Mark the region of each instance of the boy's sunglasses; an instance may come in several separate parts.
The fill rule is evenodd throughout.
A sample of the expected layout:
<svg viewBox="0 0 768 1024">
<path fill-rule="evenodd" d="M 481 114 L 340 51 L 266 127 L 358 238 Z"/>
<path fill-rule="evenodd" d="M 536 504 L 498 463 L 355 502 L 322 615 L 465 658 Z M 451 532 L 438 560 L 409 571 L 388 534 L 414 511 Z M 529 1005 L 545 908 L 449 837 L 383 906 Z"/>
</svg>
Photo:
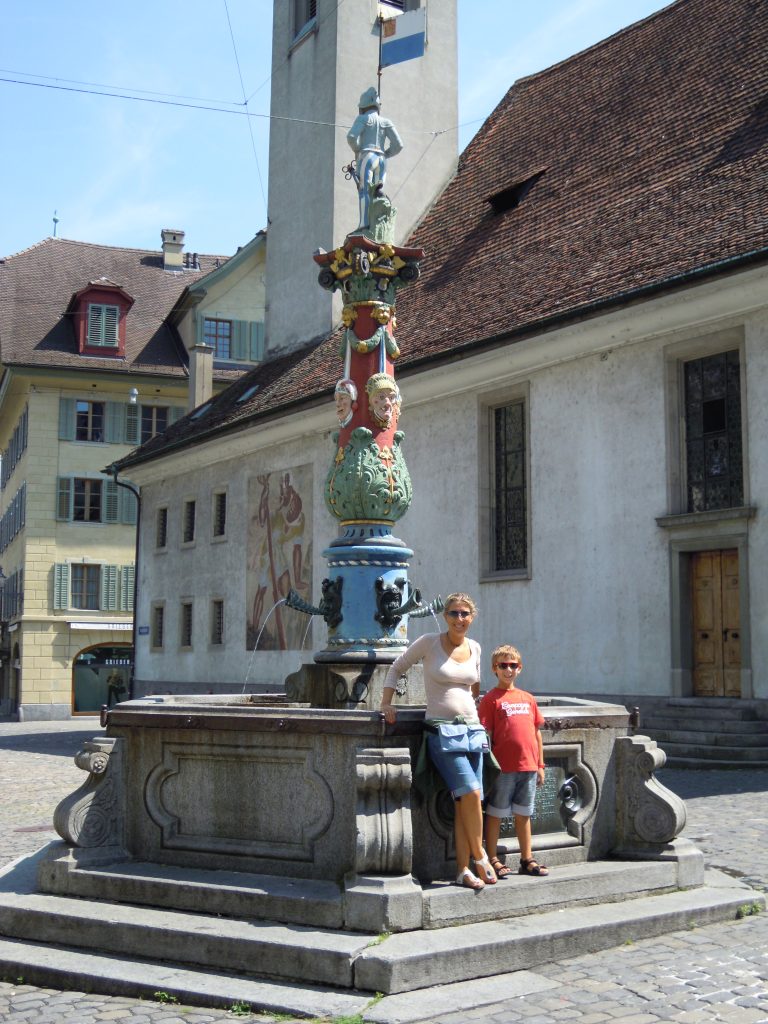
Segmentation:
<svg viewBox="0 0 768 1024">
<path fill-rule="evenodd" d="M 497 662 L 496 667 L 504 670 L 509 669 L 513 670 L 519 667 L 519 662 L 501 662 Z"/>
<path fill-rule="evenodd" d="M 470 611 L 464 610 L 457 610 L 453 609 L 446 612 L 447 615 L 453 618 L 462 618 L 460 619 L 470 618 L 472 614 Z"/>
</svg>

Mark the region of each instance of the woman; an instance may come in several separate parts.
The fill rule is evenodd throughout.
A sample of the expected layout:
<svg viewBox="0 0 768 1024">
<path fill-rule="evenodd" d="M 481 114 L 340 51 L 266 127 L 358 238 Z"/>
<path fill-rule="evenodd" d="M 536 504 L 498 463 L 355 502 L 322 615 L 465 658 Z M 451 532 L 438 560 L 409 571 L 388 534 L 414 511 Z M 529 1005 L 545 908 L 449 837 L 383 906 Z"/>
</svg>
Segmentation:
<svg viewBox="0 0 768 1024">
<path fill-rule="evenodd" d="M 455 846 L 458 871 L 457 884 L 478 891 L 497 880 L 482 845 L 483 818 L 482 809 L 482 750 L 466 751 L 467 746 L 475 745 L 468 738 L 472 726 L 479 725 L 475 702 L 479 694 L 480 678 L 480 645 L 466 636 L 477 610 L 471 598 L 466 593 L 452 593 L 446 600 L 444 614 L 448 632 L 423 634 L 391 666 L 385 680 L 380 710 L 389 724 L 395 723 L 397 712 L 392 703 L 397 679 L 419 661 L 423 661 L 427 705 L 425 723 L 429 753 L 435 766 L 453 795 L 455 802 Z M 460 733 L 457 737 L 441 738 L 439 726 L 454 723 L 447 732 Z M 446 752 L 444 747 L 452 744 L 465 748 L 463 752 Z M 470 725 L 470 730 L 455 729 L 456 722 Z M 474 862 L 477 874 L 469 870 L 470 856 Z"/>
</svg>

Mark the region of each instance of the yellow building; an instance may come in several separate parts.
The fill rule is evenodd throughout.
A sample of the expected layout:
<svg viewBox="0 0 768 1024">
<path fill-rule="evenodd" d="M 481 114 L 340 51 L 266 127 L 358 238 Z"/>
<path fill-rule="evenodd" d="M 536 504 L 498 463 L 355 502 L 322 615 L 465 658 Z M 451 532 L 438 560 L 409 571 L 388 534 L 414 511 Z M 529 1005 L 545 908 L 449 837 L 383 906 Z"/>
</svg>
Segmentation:
<svg viewBox="0 0 768 1024">
<path fill-rule="evenodd" d="M 178 418 L 262 359 L 264 237 L 261 233 L 231 259 L 183 252 L 184 231 L 163 230 L 161 251 L 125 249 L 52 238 L 0 261 L 0 546 L 0 713 L 28 720 L 97 713 L 102 705 L 127 697 L 132 678 L 137 496 L 108 470 L 112 463 L 173 425 Z"/>
</svg>

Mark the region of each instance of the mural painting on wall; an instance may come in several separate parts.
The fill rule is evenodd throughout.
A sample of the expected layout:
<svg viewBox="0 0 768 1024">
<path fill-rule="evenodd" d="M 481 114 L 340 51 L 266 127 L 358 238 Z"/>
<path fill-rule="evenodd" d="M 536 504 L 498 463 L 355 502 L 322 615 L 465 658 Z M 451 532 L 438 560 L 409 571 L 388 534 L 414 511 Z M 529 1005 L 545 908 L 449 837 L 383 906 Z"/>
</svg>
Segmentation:
<svg viewBox="0 0 768 1024">
<path fill-rule="evenodd" d="M 252 651 L 257 641 L 259 650 L 300 650 L 305 642 L 307 627 L 306 617 L 281 604 L 275 607 L 292 589 L 309 602 L 312 596 L 312 465 L 305 465 L 285 470 L 255 476 L 249 480 L 249 505 L 250 515 L 248 541 L 247 604 L 247 649 Z"/>
</svg>

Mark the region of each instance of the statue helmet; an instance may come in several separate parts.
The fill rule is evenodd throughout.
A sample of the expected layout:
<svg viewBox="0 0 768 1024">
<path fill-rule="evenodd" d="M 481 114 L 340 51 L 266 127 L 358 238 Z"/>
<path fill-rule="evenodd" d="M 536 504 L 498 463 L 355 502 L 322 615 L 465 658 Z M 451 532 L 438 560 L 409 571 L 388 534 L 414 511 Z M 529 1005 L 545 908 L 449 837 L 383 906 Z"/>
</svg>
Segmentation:
<svg viewBox="0 0 768 1024">
<path fill-rule="evenodd" d="M 380 109 L 381 103 L 376 87 L 372 86 L 361 94 L 358 105 L 361 112 L 373 108 Z"/>
</svg>

